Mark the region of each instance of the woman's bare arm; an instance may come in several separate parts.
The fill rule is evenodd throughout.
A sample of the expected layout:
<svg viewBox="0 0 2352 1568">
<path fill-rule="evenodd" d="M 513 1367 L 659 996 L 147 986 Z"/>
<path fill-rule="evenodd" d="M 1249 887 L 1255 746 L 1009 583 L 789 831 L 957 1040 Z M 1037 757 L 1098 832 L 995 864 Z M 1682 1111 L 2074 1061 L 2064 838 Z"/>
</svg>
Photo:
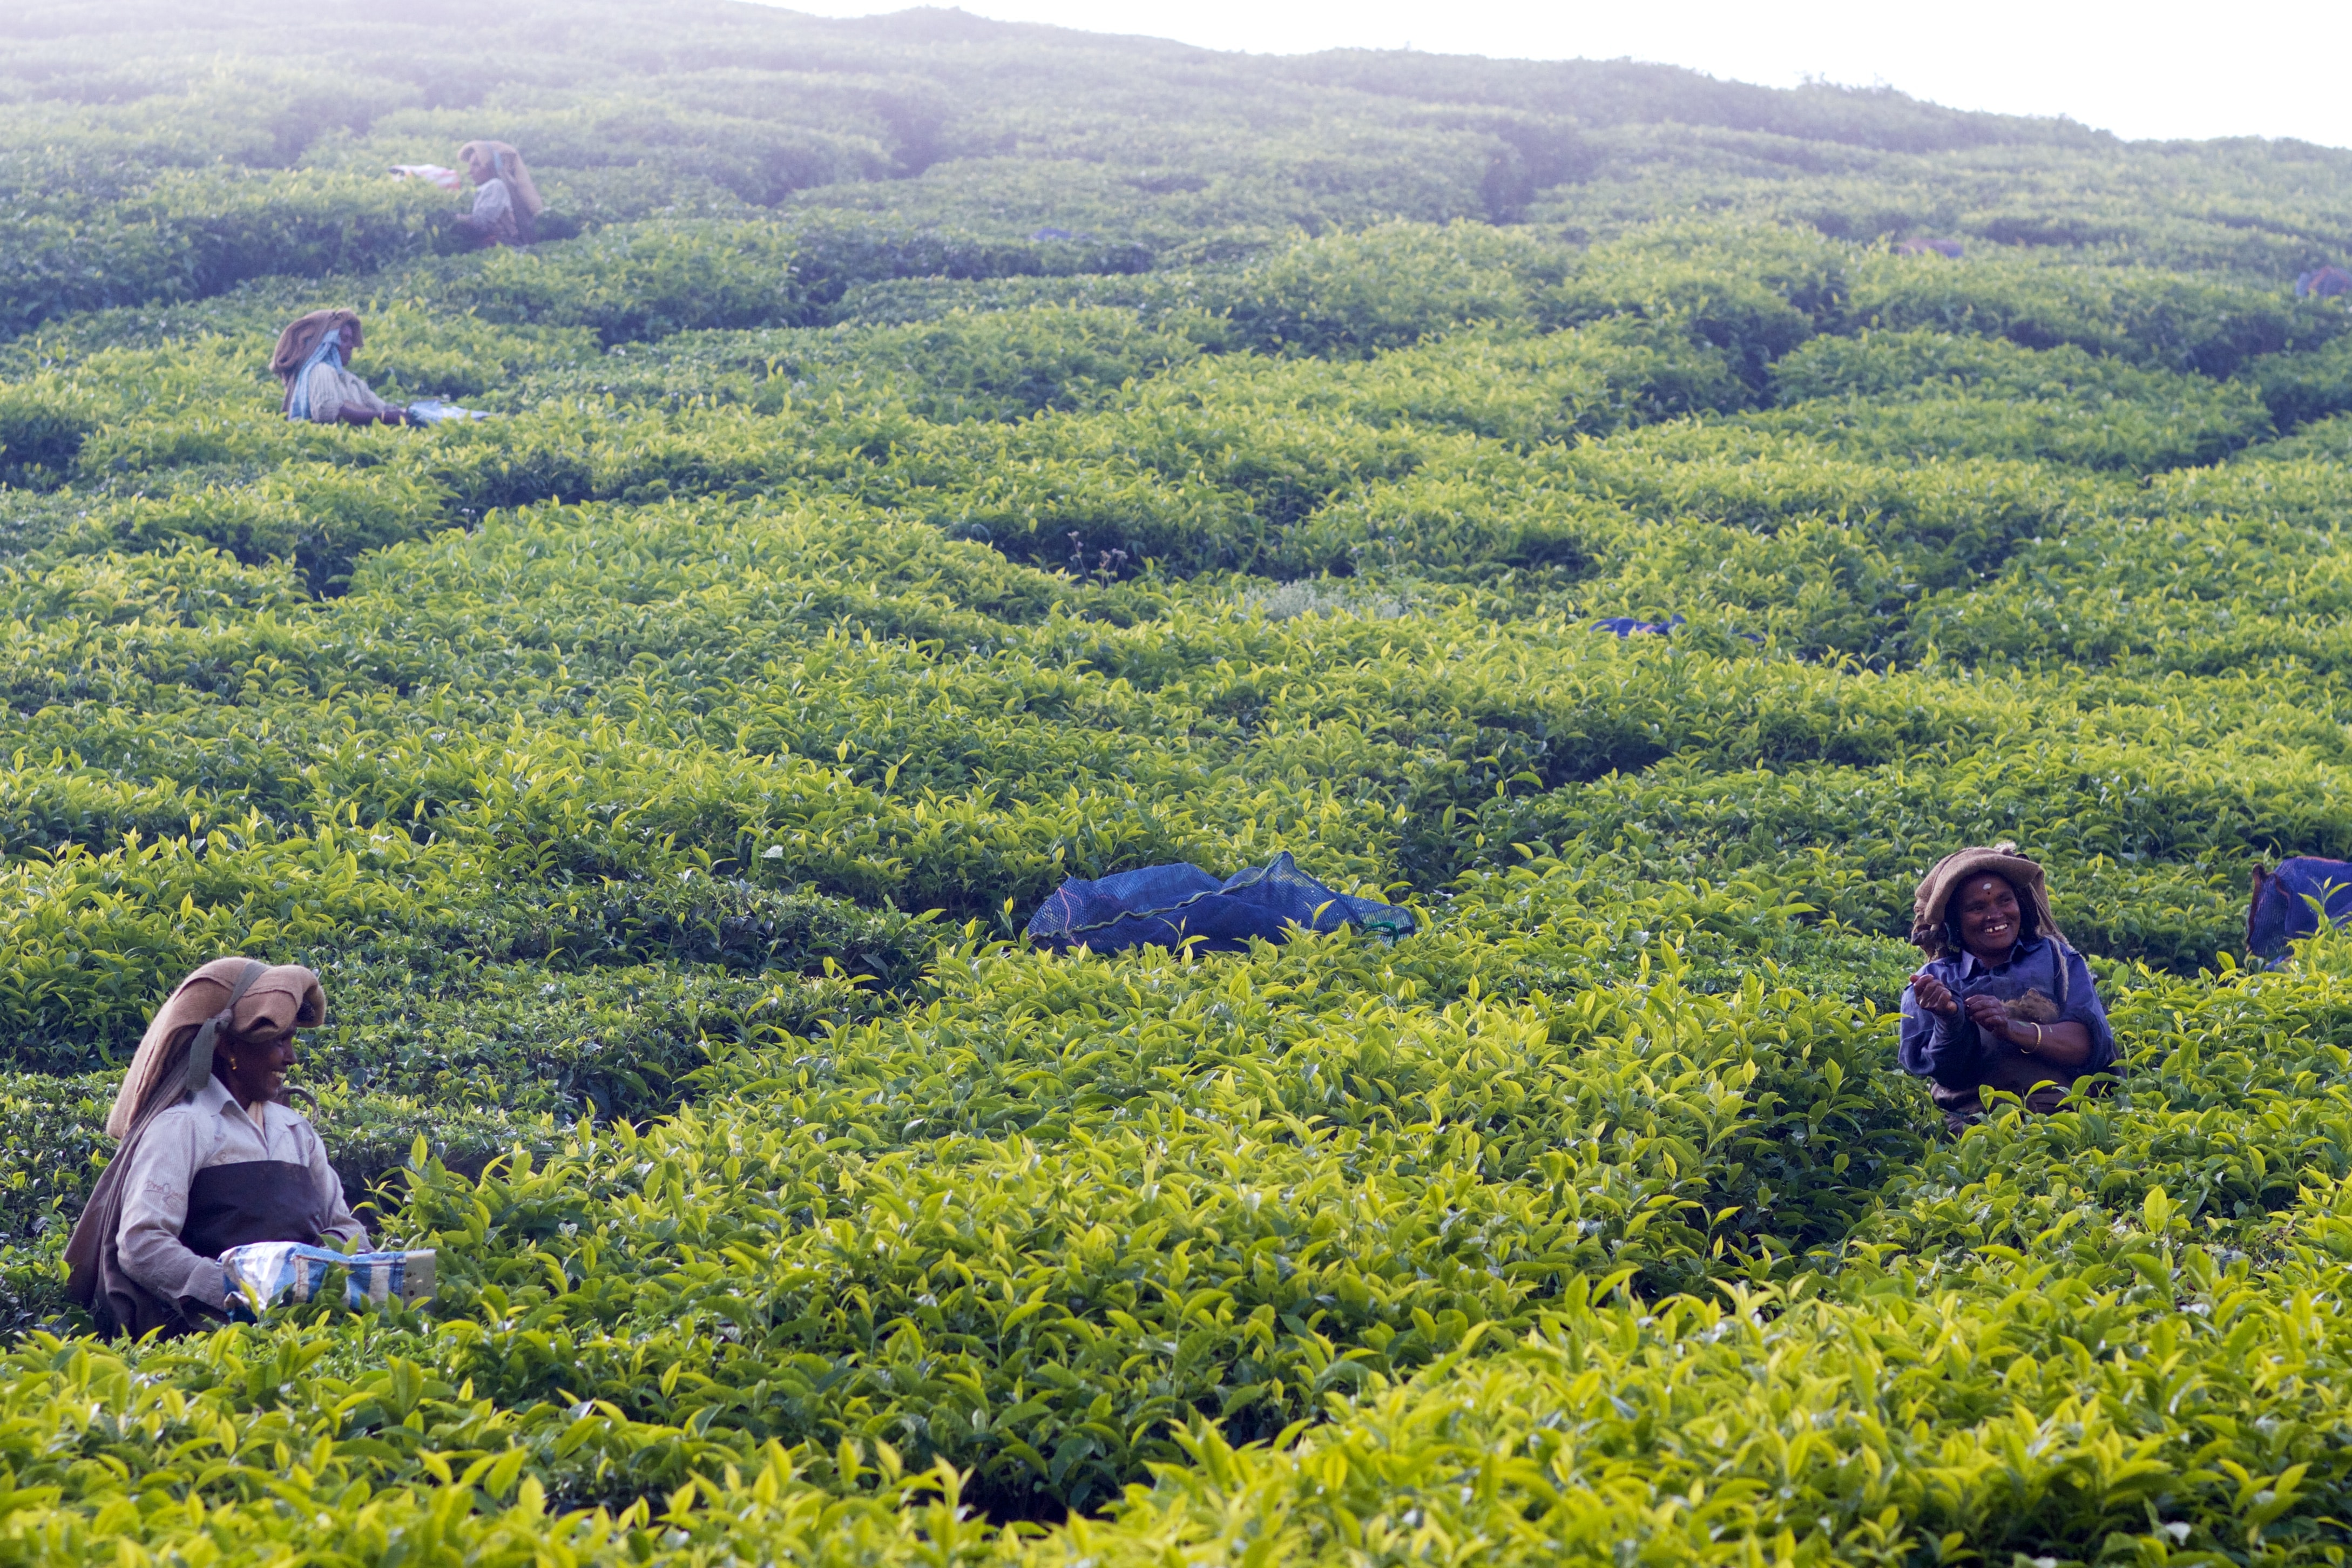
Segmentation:
<svg viewBox="0 0 2352 1568">
<path fill-rule="evenodd" d="M 1979 994 L 1968 999 L 1966 1011 L 1983 1034 L 2018 1047 L 2035 1060 L 2045 1061 L 2055 1068 L 2074 1068 L 2088 1063 L 2093 1053 L 2089 1029 L 2080 1023 L 2067 1022 L 2042 1024 L 2010 1017 L 1999 999 Z"/>
</svg>

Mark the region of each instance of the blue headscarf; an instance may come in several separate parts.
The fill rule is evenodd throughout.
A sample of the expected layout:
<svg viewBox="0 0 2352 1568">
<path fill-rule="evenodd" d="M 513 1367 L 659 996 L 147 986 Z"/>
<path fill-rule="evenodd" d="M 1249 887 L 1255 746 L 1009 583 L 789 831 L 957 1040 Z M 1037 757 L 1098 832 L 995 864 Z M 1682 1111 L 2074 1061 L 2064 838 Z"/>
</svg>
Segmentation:
<svg viewBox="0 0 2352 1568">
<path fill-rule="evenodd" d="M 331 363 L 338 369 L 343 368 L 340 329 L 324 332 L 317 346 L 297 370 L 290 383 L 285 415 L 289 420 L 307 422 L 310 419 L 311 408 L 307 379 L 311 371 L 321 363 Z"/>
</svg>

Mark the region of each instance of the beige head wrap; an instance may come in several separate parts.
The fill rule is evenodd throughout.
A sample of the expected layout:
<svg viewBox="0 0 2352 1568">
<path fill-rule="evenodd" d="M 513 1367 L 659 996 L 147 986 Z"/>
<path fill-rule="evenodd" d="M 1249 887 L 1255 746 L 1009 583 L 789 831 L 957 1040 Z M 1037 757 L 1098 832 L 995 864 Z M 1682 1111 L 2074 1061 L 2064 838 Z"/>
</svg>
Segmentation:
<svg viewBox="0 0 2352 1568">
<path fill-rule="evenodd" d="M 2065 947 L 2069 945 L 2053 915 L 2042 865 L 2017 854 L 2015 844 L 2004 842 L 1990 847 L 1971 847 L 1956 852 L 1939 860 L 1916 887 L 1911 941 L 1931 959 L 1942 956 L 1949 945 L 1946 928 L 1949 900 L 1968 879 L 1986 872 L 2000 875 L 2010 882 L 2021 902 L 2032 910 L 2040 934 L 2053 938 Z"/>
<path fill-rule="evenodd" d="M 291 377 L 305 363 L 329 331 L 349 329 L 349 347 L 355 351 L 364 340 L 358 313 L 347 309 L 329 309 L 311 311 L 297 319 L 283 330 L 274 350 L 268 368 L 283 380 Z"/>
<path fill-rule="evenodd" d="M 544 210 L 544 205 L 519 153 L 510 143 L 490 140 L 476 140 L 464 144 L 459 151 L 461 161 L 470 165 L 478 157 L 490 163 L 497 177 L 506 182 L 510 196 L 518 209 L 533 217 Z"/>
<path fill-rule="evenodd" d="M 205 1022 L 215 1022 L 227 1037 L 314 1027 L 324 1020 L 324 997 L 319 979 L 311 970 L 298 965 L 265 966 L 247 984 L 227 1014 L 230 998 L 254 960 L 228 956 L 207 963 L 184 979 L 150 1022 L 106 1122 L 106 1132 L 117 1139 L 124 1138 L 155 1111 L 179 1101 L 188 1091 L 189 1051 Z"/>
</svg>

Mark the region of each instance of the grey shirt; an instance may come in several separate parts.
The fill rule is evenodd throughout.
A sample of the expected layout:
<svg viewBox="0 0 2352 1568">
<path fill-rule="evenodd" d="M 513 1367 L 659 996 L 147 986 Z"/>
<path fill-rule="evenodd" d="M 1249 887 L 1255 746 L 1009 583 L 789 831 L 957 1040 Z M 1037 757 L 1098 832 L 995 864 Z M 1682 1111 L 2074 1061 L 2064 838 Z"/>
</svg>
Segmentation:
<svg viewBox="0 0 2352 1568">
<path fill-rule="evenodd" d="M 310 422 L 333 424 L 342 421 L 347 412 L 354 411 L 374 417 L 395 410 L 373 392 L 366 383 L 340 365 L 322 361 L 303 373 L 310 406 Z"/>
<path fill-rule="evenodd" d="M 184 1298 L 216 1306 L 226 1300 L 226 1275 L 219 1261 L 195 1254 L 182 1242 L 193 1178 L 204 1169 L 242 1162 L 274 1161 L 308 1165 L 330 1218 L 325 1234 L 366 1247 L 366 1232 L 352 1214 L 319 1137 L 305 1119 L 282 1105 L 265 1101 L 255 1115 L 237 1103 L 216 1078 L 184 1100 L 158 1114 L 141 1137 L 124 1177 L 117 1247 L 125 1272 L 164 1302 Z"/>
</svg>

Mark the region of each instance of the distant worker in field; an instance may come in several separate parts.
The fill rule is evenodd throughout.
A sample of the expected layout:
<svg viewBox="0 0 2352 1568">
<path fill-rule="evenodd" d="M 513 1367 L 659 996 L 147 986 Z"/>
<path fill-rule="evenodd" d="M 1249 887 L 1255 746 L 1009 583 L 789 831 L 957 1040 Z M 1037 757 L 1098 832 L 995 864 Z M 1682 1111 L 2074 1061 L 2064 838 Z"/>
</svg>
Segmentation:
<svg viewBox="0 0 2352 1568">
<path fill-rule="evenodd" d="M 283 1102 L 285 1076 L 296 1058 L 295 1033 L 321 1024 L 326 1003 L 317 975 L 307 968 L 233 957 L 212 961 L 187 976 L 152 1019 L 105 1124 L 120 1147 L 99 1180 L 68 1244 L 69 1291 L 109 1333 L 180 1332 L 219 1323 L 233 1305 L 234 1281 L 221 1255 L 255 1242 L 317 1245 L 331 1238 L 364 1248 L 367 1240 L 314 1129 Z"/>
<path fill-rule="evenodd" d="M 2299 275 L 2294 290 L 2297 298 L 2334 299 L 2352 293 L 2352 273 L 2340 267 L 2329 265 Z"/>
<path fill-rule="evenodd" d="M 2052 914 L 2042 867 L 2004 844 L 1960 850 L 1938 862 L 1916 889 L 1912 940 L 1930 959 L 1912 978 L 1902 1002 L 1899 1059 L 1904 1070 L 1933 1080 L 1933 1098 L 1956 1133 L 1983 1114 L 1983 1089 L 2014 1093 L 2035 1113 L 2053 1112 L 2077 1080 L 2109 1070 L 2117 1057 L 2116 1046 L 2086 963 L 2066 942 Z"/>
<path fill-rule="evenodd" d="M 460 160 L 477 190 L 471 207 L 455 219 L 458 227 L 483 247 L 527 246 L 534 242 L 537 218 L 545 206 L 519 153 L 509 143 L 484 140 L 467 142 L 460 150 Z"/>
<path fill-rule="evenodd" d="M 280 332 L 269 366 L 285 385 L 284 413 L 289 420 L 325 424 L 401 424 L 408 421 L 408 412 L 383 401 L 365 383 L 349 371 L 347 363 L 364 340 L 358 315 L 350 310 L 321 310 L 299 317 Z"/>
</svg>

